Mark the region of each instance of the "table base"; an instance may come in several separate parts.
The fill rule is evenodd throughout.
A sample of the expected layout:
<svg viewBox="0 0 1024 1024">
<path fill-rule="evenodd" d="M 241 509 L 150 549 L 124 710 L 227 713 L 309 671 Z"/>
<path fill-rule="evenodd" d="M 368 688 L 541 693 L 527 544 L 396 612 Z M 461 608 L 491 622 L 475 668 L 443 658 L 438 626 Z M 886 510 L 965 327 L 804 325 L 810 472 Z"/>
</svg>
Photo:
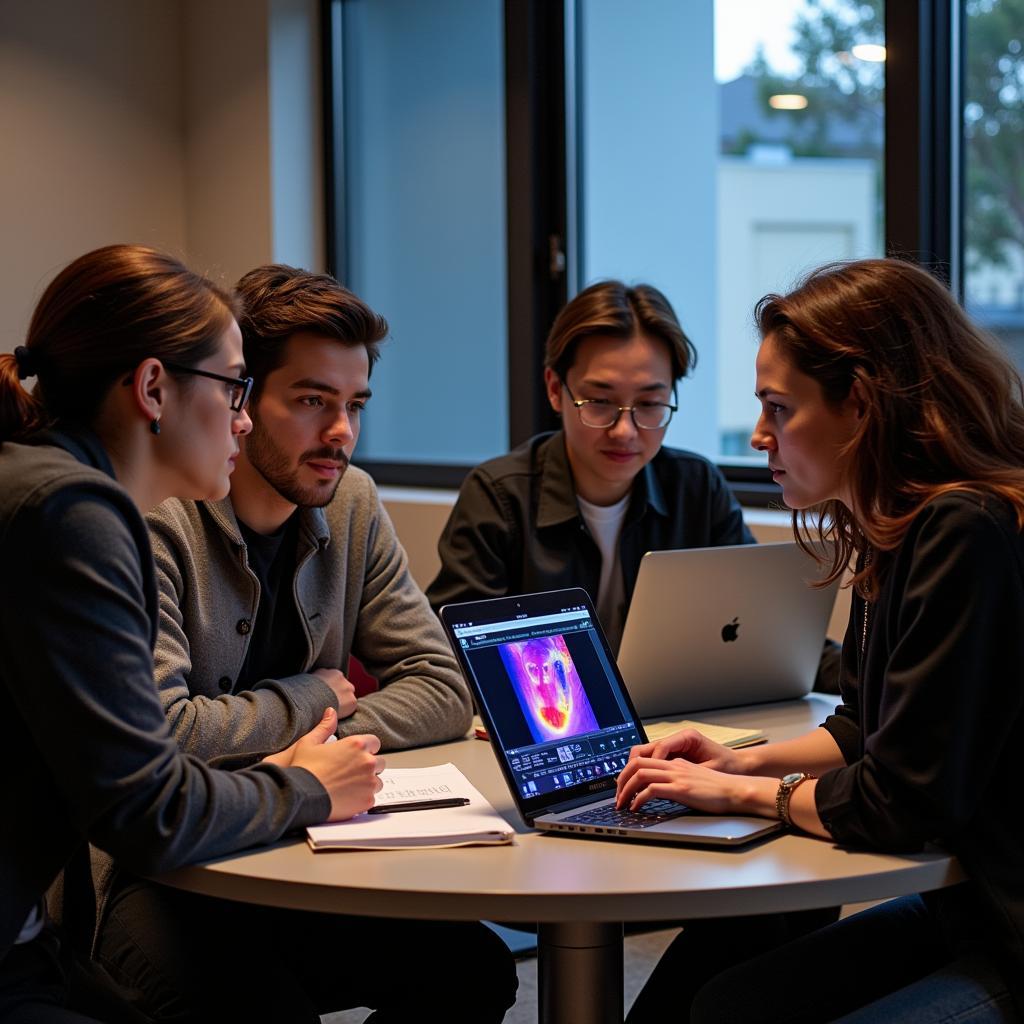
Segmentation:
<svg viewBox="0 0 1024 1024">
<path fill-rule="evenodd" d="M 538 969 L 539 1019 L 542 1024 L 621 1024 L 623 1017 L 624 989 L 623 974 L 623 927 L 621 923 L 570 922 L 566 923 L 541 923 L 538 927 Z"/>
</svg>

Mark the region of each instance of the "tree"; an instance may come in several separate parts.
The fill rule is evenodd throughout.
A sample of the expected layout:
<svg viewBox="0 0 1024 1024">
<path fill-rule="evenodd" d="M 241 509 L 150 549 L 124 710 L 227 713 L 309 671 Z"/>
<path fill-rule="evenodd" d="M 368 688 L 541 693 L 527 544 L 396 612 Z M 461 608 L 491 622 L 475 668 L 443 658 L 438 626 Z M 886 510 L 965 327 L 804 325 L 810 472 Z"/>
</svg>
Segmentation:
<svg viewBox="0 0 1024 1024">
<path fill-rule="evenodd" d="M 968 270 L 986 264 L 1007 268 L 1013 266 L 1011 253 L 1024 251 L 1024 0 L 968 0 L 964 92 L 964 133 L 966 180 L 964 207 Z"/>
<path fill-rule="evenodd" d="M 855 156 L 878 157 L 881 146 L 884 91 L 884 65 L 853 58 L 851 51 L 857 43 L 883 43 L 884 34 L 882 0 L 805 0 L 805 9 L 798 14 L 793 26 L 793 53 L 801 67 L 792 77 L 773 72 L 760 51 L 745 73 L 759 79 L 759 97 L 766 115 L 789 124 L 789 143 L 795 154 L 807 156 Z M 795 93 L 807 97 L 807 108 L 797 111 L 777 111 L 768 104 L 771 96 L 782 93 Z"/>
<path fill-rule="evenodd" d="M 966 0 L 964 82 L 964 208 L 967 269 L 973 270 L 985 265 L 1011 269 L 1024 253 L 1024 0 Z M 760 52 L 745 72 L 759 80 L 759 97 L 767 115 L 786 118 L 789 144 L 797 155 L 832 156 L 878 156 L 883 112 L 884 66 L 856 60 L 849 54 L 854 44 L 884 41 L 883 0 L 807 0 L 794 25 L 794 52 L 801 65 L 790 77 L 775 72 Z M 809 99 L 805 111 L 776 112 L 768 105 L 769 96 L 779 93 L 800 93 Z M 837 124 L 853 129 L 837 140 Z"/>
</svg>

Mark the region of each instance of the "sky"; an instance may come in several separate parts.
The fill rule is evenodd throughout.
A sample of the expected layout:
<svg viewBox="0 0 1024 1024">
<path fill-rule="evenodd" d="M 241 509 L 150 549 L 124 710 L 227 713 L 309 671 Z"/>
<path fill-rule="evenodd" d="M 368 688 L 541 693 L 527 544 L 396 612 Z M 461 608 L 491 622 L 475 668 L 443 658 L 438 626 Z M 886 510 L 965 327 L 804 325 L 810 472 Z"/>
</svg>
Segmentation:
<svg viewBox="0 0 1024 1024">
<path fill-rule="evenodd" d="M 792 37 L 791 29 L 797 13 L 804 7 L 804 0 L 715 0 L 715 75 L 718 82 L 728 81 L 740 76 L 745 66 L 753 59 L 758 43 L 763 44 L 769 61 L 773 68 L 782 72 L 798 70 L 790 52 Z"/>
</svg>

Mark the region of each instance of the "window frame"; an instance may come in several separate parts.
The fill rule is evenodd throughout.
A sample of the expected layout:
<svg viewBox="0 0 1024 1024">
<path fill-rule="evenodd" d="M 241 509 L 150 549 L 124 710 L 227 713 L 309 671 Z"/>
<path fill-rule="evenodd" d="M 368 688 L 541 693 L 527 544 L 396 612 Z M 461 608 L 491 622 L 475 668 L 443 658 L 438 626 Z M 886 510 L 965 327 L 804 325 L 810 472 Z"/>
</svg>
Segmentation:
<svg viewBox="0 0 1024 1024">
<path fill-rule="evenodd" d="M 557 429 L 557 419 L 546 400 L 543 384 L 543 344 L 553 318 L 579 284 L 573 279 L 580 263 L 578 155 L 566 142 L 573 119 L 579 68 L 576 35 L 582 0 L 504 0 L 508 329 L 507 341 L 510 448 L 541 431 Z M 962 296 L 962 122 L 961 109 L 963 0 L 886 0 L 884 17 L 886 44 L 884 191 L 885 253 L 913 259 L 948 282 L 957 296 Z M 346 182 L 344 61 L 346 0 L 321 0 L 322 73 L 327 270 L 344 283 L 352 260 L 346 244 Z M 354 460 L 381 485 L 457 489 L 474 465 L 363 459 Z M 767 469 L 723 458 L 717 461 L 738 500 L 747 507 L 782 507 L 781 492 Z M 916 193 L 917 203 L 902 201 Z"/>
</svg>

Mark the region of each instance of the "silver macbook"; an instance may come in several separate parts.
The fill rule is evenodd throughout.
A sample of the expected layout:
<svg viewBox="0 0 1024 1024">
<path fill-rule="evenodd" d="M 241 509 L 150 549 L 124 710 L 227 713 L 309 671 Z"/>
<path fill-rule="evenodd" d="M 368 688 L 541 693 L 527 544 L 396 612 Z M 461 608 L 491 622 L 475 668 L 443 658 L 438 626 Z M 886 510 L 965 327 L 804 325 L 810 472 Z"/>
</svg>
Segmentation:
<svg viewBox="0 0 1024 1024">
<path fill-rule="evenodd" d="M 705 815 L 670 801 L 654 801 L 635 813 L 615 811 L 614 802 L 616 779 L 634 745 L 646 742 L 646 735 L 619 675 L 588 595 L 581 588 L 443 606 L 440 616 L 464 674 L 473 691 L 502 772 L 523 818 L 535 828 L 589 837 L 713 845 L 739 845 L 780 830 L 780 822 L 753 817 Z"/>
<path fill-rule="evenodd" d="M 642 559 L 620 646 L 618 666 L 640 717 L 648 718 L 737 705 L 800 698 L 812 689 L 838 584 L 819 589 L 809 584 L 822 576 L 822 567 L 795 543 L 782 543 L 649 552 Z"/>
</svg>

